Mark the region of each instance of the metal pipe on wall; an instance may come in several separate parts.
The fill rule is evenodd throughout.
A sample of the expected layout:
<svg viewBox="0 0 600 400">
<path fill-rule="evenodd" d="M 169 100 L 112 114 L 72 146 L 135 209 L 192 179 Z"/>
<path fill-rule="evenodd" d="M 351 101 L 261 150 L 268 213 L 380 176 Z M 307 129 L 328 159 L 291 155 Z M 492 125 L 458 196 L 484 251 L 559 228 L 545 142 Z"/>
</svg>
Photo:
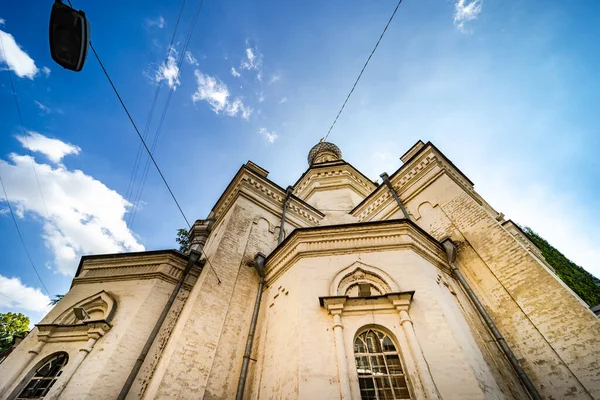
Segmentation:
<svg viewBox="0 0 600 400">
<path fill-rule="evenodd" d="M 401 210 L 403 214 L 405 219 L 410 219 L 407 211 L 401 201 L 395 190 L 390 182 L 388 174 L 384 172 L 380 176 L 385 184 L 388 188 L 396 201 Z"/>
<path fill-rule="evenodd" d="M 293 186 L 288 186 L 286 190 L 286 196 L 284 202 L 282 215 L 280 225 L 280 230 L 279 234 L 278 243 L 279 244 L 283 241 L 284 237 L 284 231 L 285 217 L 286 215 L 288 202 L 293 190 Z"/>
<path fill-rule="evenodd" d="M 244 392 L 252 348 L 260 307 L 265 280 L 265 274 L 264 265 L 266 258 L 262 253 L 257 253 L 252 264 L 255 268 L 259 276 L 259 284 L 254 308 L 250 326 L 243 358 L 243 362 L 236 395 L 236 400 L 242 400 Z"/>
<path fill-rule="evenodd" d="M 478 312 L 490 330 L 494 338 L 506 356 L 509 362 L 514 369 L 532 399 L 537 400 L 543 399 L 526 373 L 521 366 L 518 360 L 503 336 L 482 304 L 458 268 L 455 263 L 456 257 L 456 248 L 453 242 L 448 238 L 441 241 L 447 253 L 448 261 L 453 271 L 459 282 L 476 308 Z"/>
</svg>

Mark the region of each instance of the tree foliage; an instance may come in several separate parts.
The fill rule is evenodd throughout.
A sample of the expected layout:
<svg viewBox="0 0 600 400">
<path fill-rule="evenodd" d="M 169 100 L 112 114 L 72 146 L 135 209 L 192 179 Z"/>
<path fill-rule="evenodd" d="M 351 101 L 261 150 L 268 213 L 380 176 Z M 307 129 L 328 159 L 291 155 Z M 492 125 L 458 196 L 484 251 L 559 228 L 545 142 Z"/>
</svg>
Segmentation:
<svg viewBox="0 0 600 400">
<path fill-rule="evenodd" d="M 10 346 L 12 343 L 13 336 L 23 334 L 29 330 L 30 321 L 28 317 L 20 313 L 15 313 L 9 312 L 7 313 L 0 313 L 0 349 L 4 349 Z"/>
<path fill-rule="evenodd" d="M 65 295 L 63 294 L 56 294 L 53 299 L 52 298 L 49 304 L 54 306 L 55 305 L 64 298 Z"/>
<path fill-rule="evenodd" d="M 191 245 L 187 230 L 185 229 L 178 229 L 177 232 L 176 242 L 180 245 L 179 250 L 180 251 L 185 253 L 189 251 Z"/>
<path fill-rule="evenodd" d="M 600 304 L 600 280 L 581 267 L 571 261 L 555 248 L 531 229 L 526 226 L 523 230 L 527 236 L 541 251 L 546 261 L 554 268 L 557 275 L 583 300 L 590 306 Z"/>
</svg>

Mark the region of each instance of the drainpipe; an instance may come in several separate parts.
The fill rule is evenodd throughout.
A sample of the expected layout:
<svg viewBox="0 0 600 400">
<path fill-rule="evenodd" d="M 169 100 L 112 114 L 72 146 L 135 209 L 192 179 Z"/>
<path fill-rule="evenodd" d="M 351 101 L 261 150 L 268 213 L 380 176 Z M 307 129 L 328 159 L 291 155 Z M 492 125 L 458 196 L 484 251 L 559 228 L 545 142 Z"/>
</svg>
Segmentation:
<svg viewBox="0 0 600 400">
<path fill-rule="evenodd" d="M 255 268 L 259 276 L 259 282 L 254 309 L 247 339 L 243 360 L 236 396 L 236 400 L 242 400 L 248 371 L 249 364 L 256 327 L 265 280 L 265 275 L 264 264 L 267 257 L 261 253 L 258 253 L 255 257 L 251 265 Z M 285 213 L 285 204 L 284 206 L 284 215 Z"/>
<path fill-rule="evenodd" d="M 405 208 L 393 187 L 389 179 L 389 178 L 388 174 L 384 172 L 380 176 L 390 191 L 392 195 L 396 201 L 401 210 L 403 214 L 405 219 L 410 219 L 406 209 Z"/>
<path fill-rule="evenodd" d="M 144 362 L 156 337 L 174 302 L 178 294 L 184 283 L 185 279 L 191 270 L 193 266 L 197 264 L 200 258 L 202 249 L 205 242 L 208 237 L 212 221 L 199 221 L 195 223 L 190 232 L 191 242 L 192 244 L 187 264 L 181 276 L 173 290 L 145 344 L 132 369 L 117 399 L 124 400 L 128 394 L 134 382 L 136 377 Z"/>
<path fill-rule="evenodd" d="M 283 241 L 284 237 L 284 231 L 285 217 L 286 215 L 288 202 L 293 190 L 293 186 L 288 186 L 286 190 L 286 196 L 284 201 L 282 217 L 281 216 L 280 229 L 278 243 L 279 244 Z"/>
<path fill-rule="evenodd" d="M 455 275 L 463 288 L 490 330 L 494 338 L 504 353 L 528 392 L 531 398 L 535 400 L 541 400 L 542 398 L 526 373 L 521 366 L 515 355 L 491 318 L 489 314 L 485 309 L 480 301 L 462 274 L 455 264 L 456 256 L 456 248 L 453 242 L 448 238 L 441 240 L 446 251 L 449 263 Z"/>
</svg>

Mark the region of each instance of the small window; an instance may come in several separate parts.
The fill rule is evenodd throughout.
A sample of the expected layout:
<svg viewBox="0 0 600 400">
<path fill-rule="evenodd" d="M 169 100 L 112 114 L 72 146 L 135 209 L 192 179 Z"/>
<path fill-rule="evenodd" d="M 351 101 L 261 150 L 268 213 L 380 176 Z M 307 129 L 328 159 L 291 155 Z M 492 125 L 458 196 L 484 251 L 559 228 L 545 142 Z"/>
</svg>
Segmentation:
<svg viewBox="0 0 600 400">
<path fill-rule="evenodd" d="M 68 354 L 64 352 L 56 353 L 49 357 L 42 365 L 38 367 L 30 378 L 26 385 L 15 398 L 16 400 L 27 399 L 43 399 L 61 374 L 64 367 L 68 361 Z"/>
<path fill-rule="evenodd" d="M 354 348 L 360 391 L 362 400 L 405 399 L 411 399 L 398 351 L 389 337 L 381 331 L 370 329 L 360 334 L 355 340 Z"/>
</svg>

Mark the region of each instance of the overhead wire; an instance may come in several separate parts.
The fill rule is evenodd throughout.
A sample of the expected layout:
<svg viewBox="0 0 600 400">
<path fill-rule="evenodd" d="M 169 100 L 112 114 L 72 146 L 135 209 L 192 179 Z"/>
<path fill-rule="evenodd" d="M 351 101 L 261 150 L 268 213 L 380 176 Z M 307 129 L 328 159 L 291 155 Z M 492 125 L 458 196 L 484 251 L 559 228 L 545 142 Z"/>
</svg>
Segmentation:
<svg viewBox="0 0 600 400">
<path fill-rule="evenodd" d="M 118 91 L 100 58 L 91 41 L 90 40 L 89 45 L 102 70 L 119 101 L 134 129 L 137 134 L 156 169 L 169 192 L 179 211 L 186 223 L 189 229 L 191 229 L 191 225 L 180 205 L 171 188 L 156 161 L 145 140 L 140 132 L 131 115 Z M 201 251 L 210 267 L 215 275 L 219 285 L 221 281 L 213 266 L 205 252 L 202 249 Z M 71 1 L 67 0 L 70 6 L 73 7 Z M 13 214 L 13 220 L 16 222 Z"/>
<path fill-rule="evenodd" d="M 199 0 L 197 3 L 196 8 L 189 27 L 184 43 L 183 47 L 180 52 L 179 59 L 177 63 L 177 72 L 179 76 L 188 47 L 200 12 L 203 4 L 203 0 Z M 163 125 L 171 99 L 176 87 L 175 85 L 171 85 L 169 91 L 156 131 L 150 152 L 154 153 L 162 130 Z M 135 198 L 133 200 L 133 209 L 131 213 L 130 224 L 128 225 L 132 226 L 136 216 L 140 199 L 144 189 L 149 168 L 149 160 L 146 160 L 144 171 L 142 175 L 142 179 Z"/>
<path fill-rule="evenodd" d="M 141 143 L 139 145 L 127 190 L 125 196 L 126 199 L 130 199 L 133 194 L 134 187 L 142 157 L 143 151 L 143 147 Z M 147 135 L 150 130 L 151 123 L 161 87 L 162 87 L 162 80 L 158 82 L 154 95 L 152 103 L 146 122 L 143 135 L 146 140 Z M 186 0 L 183 0 L 176 22 L 175 26 L 167 52 L 164 63 L 168 62 L 173 46 L 184 9 L 185 9 Z M 133 209 L 128 216 L 129 220 L 128 227 L 132 224 L 131 216 L 133 213 Z M 134 210 L 137 209 L 137 204 L 132 202 Z M 149 165 L 149 160 L 147 160 L 147 165 Z"/>
<path fill-rule="evenodd" d="M 399 7 L 403 0 L 399 0 L 395 8 L 383 30 L 373 49 L 370 54 L 362 68 L 358 76 L 346 98 L 341 107 L 328 131 L 324 138 L 321 140 L 326 141 L 337 121 L 339 117 L 343 111 L 349 99 L 353 93 L 365 70 L 371 59 L 378 47 L 387 30 L 393 19 Z"/>
<path fill-rule="evenodd" d="M 4 183 L 0 174 L 0 184 L 2 187 L 3 191 L 11 216 L 19 237 L 28 259 L 33 269 L 46 293 L 50 296 L 50 292 L 49 292 L 40 275 L 35 265 L 28 249 L 26 245 L 17 222 L 12 206 L 8 197 Z"/>
</svg>

